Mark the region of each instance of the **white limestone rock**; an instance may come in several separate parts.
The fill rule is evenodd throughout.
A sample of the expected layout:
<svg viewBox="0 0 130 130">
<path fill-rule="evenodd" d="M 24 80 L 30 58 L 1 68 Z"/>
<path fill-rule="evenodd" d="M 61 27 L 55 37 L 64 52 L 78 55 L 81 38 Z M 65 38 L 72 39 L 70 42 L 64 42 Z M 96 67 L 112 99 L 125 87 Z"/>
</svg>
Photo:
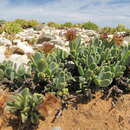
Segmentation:
<svg viewBox="0 0 130 130">
<path fill-rule="evenodd" d="M 33 49 L 32 46 L 28 45 L 28 43 L 26 42 L 18 42 L 16 46 L 17 47 L 21 49 L 26 53 L 24 54 L 28 53 L 32 53 L 33 55 L 34 51 Z"/>
<path fill-rule="evenodd" d="M 2 45 L 6 45 L 4 46 L 9 45 L 9 46 L 12 45 L 12 42 L 9 40 L 5 38 L 0 38 L 0 47 Z"/>
<path fill-rule="evenodd" d="M 125 46 L 127 46 L 128 48 L 128 43 L 129 45 L 128 41 L 124 40 L 122 45 Z"/>
</svg>

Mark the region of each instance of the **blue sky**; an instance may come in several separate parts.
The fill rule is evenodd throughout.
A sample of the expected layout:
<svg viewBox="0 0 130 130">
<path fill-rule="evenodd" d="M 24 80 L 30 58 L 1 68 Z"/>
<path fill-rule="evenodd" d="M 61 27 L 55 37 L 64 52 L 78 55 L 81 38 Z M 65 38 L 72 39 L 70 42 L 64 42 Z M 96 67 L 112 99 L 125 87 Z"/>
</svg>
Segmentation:
<svg viewBox="0 0 130 130">
<path fill-rule="evenodd" d="M 54 21 L 57 22 L 61 23 L 69 21 L 76 23 L 81 22 L 92 21 L 96 23 L 101 26 L 115 26 L 118 24 L 124 24 L 128 27 L 130 27 L 130 0 L 0 0 L 0 19 L 11 20 L 13 20 L 17 18 L 32 19 L 36 19 L 42 22 Z"/>
</svg>

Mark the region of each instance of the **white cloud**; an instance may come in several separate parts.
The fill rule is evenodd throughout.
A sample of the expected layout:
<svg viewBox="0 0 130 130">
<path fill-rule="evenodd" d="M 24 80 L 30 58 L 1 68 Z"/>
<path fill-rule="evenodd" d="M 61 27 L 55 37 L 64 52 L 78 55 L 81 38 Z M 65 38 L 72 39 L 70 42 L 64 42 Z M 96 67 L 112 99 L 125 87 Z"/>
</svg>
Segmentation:
<svg viewBox="0 0 130 130">
<path fill-rule="evenodd" d="M 84 22 L 89 20 L 95 22 L 101 26 L 110 25 L 114 26 L 118 24 L 125 24 L 125 25 L 130 27 L 129 21 L 130 21 L 129 12 L 130 14 L 129 7 L 130 9 L 130 4 L 124 3 L 122 6 L 120 3 L 112 5 L 107 3 L 113 0 L 100 0 L 100 3 L 99 0 L 56 0 L 40 5 L 37 4 L 37 5 L 29 3 L 27 3 L 23 6 L 24 5 L 11 5 L 13 4 L 9 3 L 9 0 L 0 0 L 1 5 L 0 6 L 0 18 L 11 20 L 17 18 L 33 19 L 37 19 L 43 22 L 49 21 L 64 22 L 68 21 L 77 22 Z"/>
</svg>

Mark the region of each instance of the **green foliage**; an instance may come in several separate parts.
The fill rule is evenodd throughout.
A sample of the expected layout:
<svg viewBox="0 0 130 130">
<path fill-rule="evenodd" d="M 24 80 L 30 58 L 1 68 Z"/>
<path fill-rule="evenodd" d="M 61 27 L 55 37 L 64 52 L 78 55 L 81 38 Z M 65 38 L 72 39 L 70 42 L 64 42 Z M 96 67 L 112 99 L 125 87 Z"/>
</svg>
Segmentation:
<svg viewBox="0 0 130 130">
<path fill-rule="evenodd" d="M 22 124 L 26 124 L 29 125 L 29 123 L 33 124 L 37 124 L 39 120 L 40 115 L 38 113 L 37 108 L 36 110 L 37 105 L 41 104 L 43 100 L 43 98 L 41 94 L 36 93 L 32 94 L 30 93 L 28 88 L 25 88 L 22 92 L 18 94 L 13 97 L 14 100 L 7 103 L 7 107 L 11 113 L 15 114 L 18 118 L 19 120 Z"/>
<path fill-rule="evenodd" d="M 114 78 L 122 76 L 126 68 L 126 65 L 129 65 L 130 52 L 127 47 L 119 47 L 117 48 L 113 43 L 109 43 L 106 41 L 102 41 L 98 39 L 96 39 L 88 46 L 81 45 L 81 42 L 79 38 L 71 42 L 70 43 L 70 53 L 72 58 L 75 65 L 78 70 L 79 90 L 86 91 L 84 90 L 88 88 L 93 84 L 99 87 L 108 87 L 112 82 Z M 74 75 L 75 80 L 77 76 L 78 75 Z"/>
<path fill-rule="evenodd" d="M 0 20 L 0 25 L 5 23 L 7 21 L 3 20 Z"/>
<path fill-rule="evenodd" d="M 60 24 L 53 22 L 48 22 L 47 26 L 48 25 L 50 27 L 59 28 L 60 26 Z"/>
<path fill-rule="evenodd" d="M 122 32 L 127 30 L 126 29 L 125 25 L 119 24 L 118 24 L 116 28 L 117 33 L 118 32 Z"/>
<path fill-rule="evenodd" d="M 34 26 L 39 25 L 39 22 L 35 20 L 27 20 L 21 19 L 17 19 L 13 22 L 19 24 L 20 24 L 22 28 L 26 28 L 24 29 L 31 27 L 36 27 Z"/>
<path fill-rule="evenodd" d="M 22 28 L 27 28 L 28 26 L 28 21 L 23 19 L 16 19 L 14 22 L 21 25 Z"/>
<path fill-rule="evenodd" d="M 4 72 L 1 68 L 0 70 L 0 80 L 3 80 L 4 78 Z"/>
<path fill-rule="evenodd" d="M 67 70 L 63 68 L 63 64 L 59 63 L 61 62 L 57 63 L 59 60 L 60 62 L 59 58 L 61 57 L 58 56 L 62 56 L 61 58 L 64 57 L 64 54 L 59 52 L 60 51 L 57 51 L 53 53 L 46 56 L 45 55 L 45 54 L 38 52 L 36 53 L 32 59 L 30 64 L 32 73 L 34 74 L 34 82 L 46 82 L 47 84 L 44 91 L 47 92 L 55 92 L 57 95 L 59 92 L 63 92 L 68 85 L 68 81 L 72 78 L 69 72 L 67 72 Z M 56 54 L 57 53 L 59 54 Z"/>
<path fill-rule="evenodd" d="M 126 28 L 126 32 L 130 33 L 130 29 L 128 28 Z"/>
<path fill-rule="evenodd" d="M 69 28 L 73 27 L 73 24 L 71 22 L 67 22 L 63 24 L 63 26 Z"/>
<path fill-rule="evenodd" d="M 70 55 L 65 52 L 57 49 L 51 53 L 45 54 L 41 52 L 37 52 L 31 59 L 29 63 L 29 70 L 26 70 L 22 64 L 16 71 L 16 66 L 11 63 L 13 62 L 4 62 L 4 63 L 0 65 L 0 80 L 3 80 L 5 78 L 14 82 L 14 84 L 20 87 L 23 83 L 25 81 L 30 77 L 33 82 L 35 86 L 32 90 L 37 90 L 37 86 L 38 88 L 43 90 L 37 91 L 44 93 L 49 92 L 53 92 L 57 95 L 61 95 L 68 94 L 72 91 L 75 92 L 81 92 L 83 93 L 90 88 L 94 85 L 95 86 L 99 88 L 109 87 L 108 86 L 112 84 L 113 79 L 122 76 L 126 68 L 130 63 L 130 52 L 129 48 L 120 46 L 118 47 L 117 48 L 113 42 L 108 42 L 105 40 L 96 39 L 92 41 L 92 43 L 88 46 L 83 45 L 85 44 L 81 44 L 81 40 L 79 36 L 77 39 L 73 40 L 69 43 L 70 51 Z M 69 64 L 70 60 L 72 64 Z"/>
<path fill-rule="evenodd" d="M 23 30 L 20 24 L 18 24 L 14 22 L 6 22 L 3 26 L 3 31 L 4 31 L 9 34 L 15 34 L 22 31 Z"/>
<path fill-rule="evenodd" d="M 50 27 L 58 28 L 59 29 L 70 28 L 77 27 L 81 27 L 81 24 L 74 24 L 70 22 L 67 22 L 63 24 L 59 24 L 54 22 L 48 22 L 47 26 L 48 25 Z"/>
<path fill-rule="evenodd" d="M 0 29 L 0 33 L 1 35 L 4 31 L 4 29 L 1 25 Z"/>
<path fill-rule="evenodd" d="M 117 31 L 116 30 L 116 29 L 111 27 L 105 27 L 101 29 L 102 34 L 103 33 L 112 34 Z"/>
<path fill-rule="evenodd" d="M 74 27 L 78 28 L 82 28 L 82 24 L 80 23 L 76 23 L 78 24 L 73 24 Z"/>
<path fill-rule="evenodd" d="M 130 29 L 125 27 L 125 25 L 119 24 L 115 27 L 110 27 L 106 26 L 108 27 L 103 27 L 101 30 L 102 33 L 113 34 L 116 32 L 130 32 Z"/>
<path fill-rule="evenodd" d="M 36 20 L 28 20 L 28 26 L 33 27 L 34 27 L 40 23 Z"/>
<path fill-rule="evenodd" d="M 98 25 L 97 25 L 94 23 L 89 21 L 89 22 L 84 23 L 82 24 L 82 28 L 92 30 L 98 30 Z"/>
<path fill-rule="evenodd" d="M 30 77 L 30 71 L 29 69 L 25 69 L 24 65 L 22 63 L 18 68 L 15 63 L 14 65 L 13 62 L 9 61 L 4 61 L 4 62 L 0 64 L 0 79 L 1 81 L 5 79 L 8 79 L 10 81 L 15 82 L 14 85 L 15 86 L 11 86 L 13 87 L 9 89 L 13 89 L 18 88 L 22 85 L 23 81 L 25 81 L 27 77 Z"/>
<path fill-rule="evenodd" d="M 0 20 L 0 34 L 4 32 L 3 25 L 4 24 L 7 22 L 4 20 Z"/>
</svg>

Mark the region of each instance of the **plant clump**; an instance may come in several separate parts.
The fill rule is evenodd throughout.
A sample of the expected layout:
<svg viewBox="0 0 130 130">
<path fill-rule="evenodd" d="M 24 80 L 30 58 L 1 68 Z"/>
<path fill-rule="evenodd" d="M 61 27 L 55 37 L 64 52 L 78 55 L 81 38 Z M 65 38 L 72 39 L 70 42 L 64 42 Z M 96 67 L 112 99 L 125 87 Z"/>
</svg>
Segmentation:
<svg viewBox="0 0 130 130">
<path fill-rule="evenodd" d="M 21 32 L 23 30 L 20 24 L 13 22 L 6 22 L 2 27 L 4 32 L 8 33 L 9 34 L 15 34 Z"/>
<path fill-rule="evenodd" d="M 28 88 L 25 88 L 22 92 L 14 96 L 14 100 L 12 101 L 7 102 L 7 109 L 12 113 L 16 115 L 19 121 L 20 125 L 19 127 L 23 127 L 21 128 L 24 129 L 27 127 L 29 128 L 30 126 L 38 123 L 40 116 L 40 114 L 39 114 L 37 109 L 36 109 L 39 104 L 42 103 L 43 97 L 41 94 L 36 93 L 32 94 L 30 93 Z"/>
<path fill-rule="evenodd" d="M 76 30 L 74 29 L 71 29 L 67 30 L 67 31 L 65 35 L 67 40 L 67 41 L 71 41 L 75 39 L 76 39 Z"/>
<path fill-rule="evenodd" d="M 64 27 L 71 28 L 73 27 L 73 24 L 71 22 L 67 22 L 63 24 Z"/>
<path fill-rule="evenodd" d="M 94 23 L 89 21 L 89 22 L 84 23 L 82 24 L 82 28 L 90 30 L 98 30 L 99 27 L 97 27 L 99 26 Z"/>
<path fill-rule="evenodd" d="M 38 24 L 39 26 L 39 22 L 35 20 L 27 20 L 21 19 L 17 19 L 13 22 L 19 24 L 20 24 L 23 29 L 24 29 L 37 26 Z"/>
</svg>

